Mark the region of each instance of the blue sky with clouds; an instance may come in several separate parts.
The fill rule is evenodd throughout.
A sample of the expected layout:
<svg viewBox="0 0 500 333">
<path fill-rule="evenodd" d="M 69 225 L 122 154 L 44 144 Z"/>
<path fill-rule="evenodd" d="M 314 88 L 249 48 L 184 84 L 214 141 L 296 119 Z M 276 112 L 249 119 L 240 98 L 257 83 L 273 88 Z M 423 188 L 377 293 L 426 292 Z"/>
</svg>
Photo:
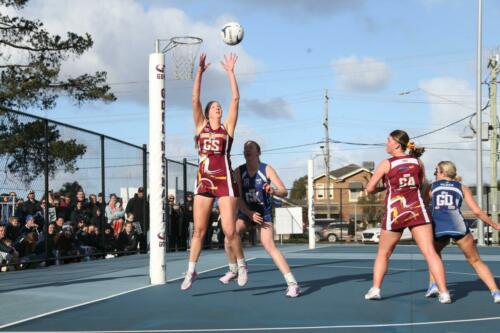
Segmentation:
<svg viewBox="0 0 500 333">
<path fill-rule="evenodd" d="M 205 1 L 87 0 L 32 0 L 23 12 L 44 21 L 48 29 L 57 33 L 66 31 L 89 32 L 96 43 L 91 51 L 63 68 L 65 74 L 106 70 L 119 101 L 112 104 L 93 104 L 78 109 L 62 98 L 57 108 L 46 113 L 34 112 L 138 144 L 148 143 L 148 103 L 147 62 L 156 38 L 167 38 L 177 35 L 196 35 L 205 39 L 201 49 L 212 63 L 205 78 L 202 94 L 203 101 L 218 99 L 227 107 L 229 94 L 228 82 L 218 62 L 226 52 L 238 53 L 237 76 L 242 97 L 233 158 L 234 165 L 241 163 L 242 143 L 249 139 L 258 140 L 264 150 L 317 142 L 323 139 L 322 121 L 325 89 L 329 92 L 330 137 L 339 141 L 370 143 L 384 142 L 388 132 L 396 128 L 406 129 L 411 136 L 416 136 L 447 124 L 474 111 L 477 2 L 470 0 L 335 0 L 257 0 L 249 1 L 209 0 Z M 167 155 L 173 159 L 196 158 L 192 140 L 194 132 L 190 107 L 191 82 L 167 80 Z M 474 147 L 474 143 L 460 136 L 468 122 L 463 122 L 445 130 L 421 138 L 416 142 L 430 148 L 422 158 L 429 169 L 441 159 L 454 159 L 467 182 L 474 183 L 474 150 L 460 150 Z M 306 173 L 307 159 L 321 153 L 320 144 L 265 152 L 261 158 L 273 165 L 289 187 L 294 179 Z M 379 161 L 386 157 L 383 148 L 331 144 L 332 168 L 368 160 Z M 484 0 L 484 56 L 500 44 L 499 31 L 500 1 Z M 232 48 L 223 44 L 219 35 L 219 28 L 227 21 L 239 21 L 245 30 L 245 38 L 240 45 Z M 322 171 L 321 157 L 316 157 L 317 173 Z M 489 171 L 486 153 L 484 173 Z M 167 54 L 167 66 L 171 60 Z"/>
</svg>

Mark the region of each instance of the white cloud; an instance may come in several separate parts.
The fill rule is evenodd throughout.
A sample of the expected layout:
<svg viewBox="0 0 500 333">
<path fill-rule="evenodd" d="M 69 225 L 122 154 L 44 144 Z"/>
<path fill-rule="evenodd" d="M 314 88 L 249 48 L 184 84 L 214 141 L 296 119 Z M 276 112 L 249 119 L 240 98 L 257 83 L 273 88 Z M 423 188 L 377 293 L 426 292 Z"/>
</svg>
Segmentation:
<svg viewBox="0 0 500 333">
<path fill-rule="evenodd" d="M 119 100 L 129 100 L 147 103 L 148 55 L 153 52 L 155 39 L 187 35 L 200 36 L 204 41 L 199 51 L 208 53 L 208 60 L 214 62 L 207 72 L 204 82 L 204 94 L 215 95 L 212 99 L 225 99 L 229 91 L 223 68 L 218 63 L 224 53 L 235 52 L 239 57 L 236 72 L 254 72 L 258 63 L 244 51 L 241 45 L 229 48 L 222 41 L 219 34 L 220 22 L 210 23 L 195 21 L 184 12 L 176 8 L 154 7 L 145 8 L 136 0 L 105 0 L 41 1 L 31 1 L 22 13 L 27 16 L 41 19 L 50 32 L 64 35 L 68 30 L 81 34 L 87 32 L 93 37 L 94 47 L 76 60 L 68 62 L 63 66 L 63 74 L 75 75 L 103 70 L 108 71 L 108 82 L 138 82 L 134 84 L 116 85 L 112 86 Z M 166 57 L 167 72 L 167 90 L 173 88 L 169 101 L 170 105 L 182 105 L 190 107 L 191 81 L 168 81 L 172 66 L 170 53 Z M 239 81 L 252 80 L 252 76 L 245 76 Z M 220 20 L 226 20 L 226 16 Z"/>
<path fill-rule="evenodd" d="M 281 98 L 272 98 L 272 99 L 265 101 L 254 99 L 250 99 L 242 100 L 242 104 L 240 108 L 246 112 L 250 112 L 264 118 L 276 118 L 293 119 L 293 114 L 292 109 L 289 103 L 285 99 Z"/>
<path fill-rule="evenodd" d="M 431 111 L 429 119 L 429 123 L 446 125 L 466 116 L 474 112 L 474 90 L 466 80 L 449 77 L 441 77 L 420 82 L 419 87 L 425 91 L 427 100 L 431 103 Z M 432 177 L 432 171 L 438 162 L 444 160 L 450 160 L 455 162 L 459 173 L 464 178 L 464 182 L 468 184 L 475 184 L 476 180 L 475 174 L 476 166 L 475 143 L 456 144 L 455 142 L 471 140 L 460 137 L 469 124 L 468 120 L 455 125 L 418 140 L 425 146 L 425 143 L 433 143 L 423 156 L 428 172 L 428 177 Z M 436 148 L 450 148 L 448 149 L 431 149 Z M 459 149 L 473 149 L 471 150 L 457 150 Z M 436 143 L 443 142 L 443 144 L 434 144 Z M 485 144 L 484 149 L 488 148 Z M 484 167 L 482 172 L 486 171 Z"/>
<path fill-rule="evenodd" d="M 340 89 L 350 91 L 375 91 L 383 89 L 388 83 L 390 76 L 390 70 L 388 65 L 381 61 L 369 57 L 359 58 L 356 56 L 351 56 L 337 59 L 332 62 L 332 66 L 335 74 L 335 85 Z"/>
</svg>

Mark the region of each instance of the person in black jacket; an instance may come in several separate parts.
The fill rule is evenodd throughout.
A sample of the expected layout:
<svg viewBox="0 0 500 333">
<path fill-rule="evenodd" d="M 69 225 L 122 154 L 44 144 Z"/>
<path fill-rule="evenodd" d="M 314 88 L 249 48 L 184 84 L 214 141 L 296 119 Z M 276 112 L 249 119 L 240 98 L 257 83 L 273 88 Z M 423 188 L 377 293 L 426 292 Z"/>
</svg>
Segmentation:
<svg viewBox="0 0 500 333">
<path fill-rule="evenodd" d="M 12 245 L 12 241 L 6 238 L 6 228 L 4 225 L 0 225 L 0 267 L 5 270 L 9 267 L 1 265 L 8 265 L 13 262 L 16 266 L 19 262 L 19 254 Z"/>
<path fill-rule="evenodd" d="M 144 187 L 139 187 L 137 192 L 132 199 L 128 201 L 125 211 L 127 215 L 132 214 L 134 215 L 133 221 L 140 224 L 140 233 L 138 228 L 136 228 L 138 232 L 139 241 L 139 245 L 141 253 L 147 253 L 147 238 L 146 236 L 148 228 L 147 221 L 147 213 L 149 210 L 149 204 L 144 197 Z M 146 205 L 146 211 L 144 211 L 144 205 Z"/>
<path fill-rule="evenodd" d="M 124 230 L 119 234 L 118 239 L 118 247 L 119 251 L 131 252 L 130 254 L 137 251 L 138 245 L 138 236 L 136 232 L 133 227 L 133 223 L 129 222 L 126 222 L 125 225 Z"/>
<path fill-rule="evenodd" d="M 9 224 L 7 225 L 6 232 L 6 238 L 14 242 L 22 235 L 22 228 L 17 217 L 10 217 L 9 220 Z"/>
<path fill-rule="evenodd" d="M 34 215 L 39 209 L 39 203 L 35 198 L 35 194 L 33 190 L 30 190 L 28 193 L 27 199 L 24 203 L 24 212 L 26 216 L 29 215 Z"/>
</svg>

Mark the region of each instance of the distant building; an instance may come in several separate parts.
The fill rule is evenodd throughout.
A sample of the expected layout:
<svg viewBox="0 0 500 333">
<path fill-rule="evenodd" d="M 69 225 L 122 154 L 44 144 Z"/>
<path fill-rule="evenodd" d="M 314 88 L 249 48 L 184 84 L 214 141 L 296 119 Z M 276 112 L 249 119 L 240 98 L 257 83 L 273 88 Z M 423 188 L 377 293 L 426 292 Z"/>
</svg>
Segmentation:
<svg viewBox="0 0 500 333">
<path fill-rule="evenodd" d="M 373 173 L 370 169 L 356 164 L 350 164 L 330 172 L 330 187 L 328 190 L 327 182 L 327 178 L 324 173 L 318 176 L 313 179 L 313 186 L 315 191 L 314 200 L 314 212 L 317 219 L 328 217 L 328 194 L 330 201 L 330 218 L 334 218 L 341 221 L 347 221 L 355 216 L 359 220 L 362 213 L 361 207 L 358 207 L 358 200 L 362 197 L 367 195 L 366 190 L 366 186 Z M 385 191 L 377 194 L 377 198 L 382 199 L 385 197 Z"/>
</svg>

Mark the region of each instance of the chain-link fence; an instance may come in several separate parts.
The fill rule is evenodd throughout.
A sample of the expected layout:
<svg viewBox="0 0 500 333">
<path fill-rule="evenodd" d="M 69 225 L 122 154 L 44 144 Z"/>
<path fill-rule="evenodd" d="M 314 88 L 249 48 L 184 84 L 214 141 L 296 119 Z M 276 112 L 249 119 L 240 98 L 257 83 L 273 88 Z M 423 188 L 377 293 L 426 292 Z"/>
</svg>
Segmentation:
<svg viewBox="0 0 500 333">
<path fill-rule="evenodd" d="M 3 171 L 0 177 L 0 190 L 2 194 L 0 239 L 2 239 L 0 252 L 10 254 L 11 261 L 18 265 L 30 266 L 96 258 L 128 252 L 137 252 L 139 243 L 142 250 L 146 250 L 146 201 L 137 197 L 147 194 L 146 171 L 146 147 L 135 145 L 97 133 L 14 110 L 0 109 L 0 166 Z M 127 218 L 131 221 L 132 228 L 125 228 Z M 133 218 L 132 211 L 138 213 Z"/>
</svg>

